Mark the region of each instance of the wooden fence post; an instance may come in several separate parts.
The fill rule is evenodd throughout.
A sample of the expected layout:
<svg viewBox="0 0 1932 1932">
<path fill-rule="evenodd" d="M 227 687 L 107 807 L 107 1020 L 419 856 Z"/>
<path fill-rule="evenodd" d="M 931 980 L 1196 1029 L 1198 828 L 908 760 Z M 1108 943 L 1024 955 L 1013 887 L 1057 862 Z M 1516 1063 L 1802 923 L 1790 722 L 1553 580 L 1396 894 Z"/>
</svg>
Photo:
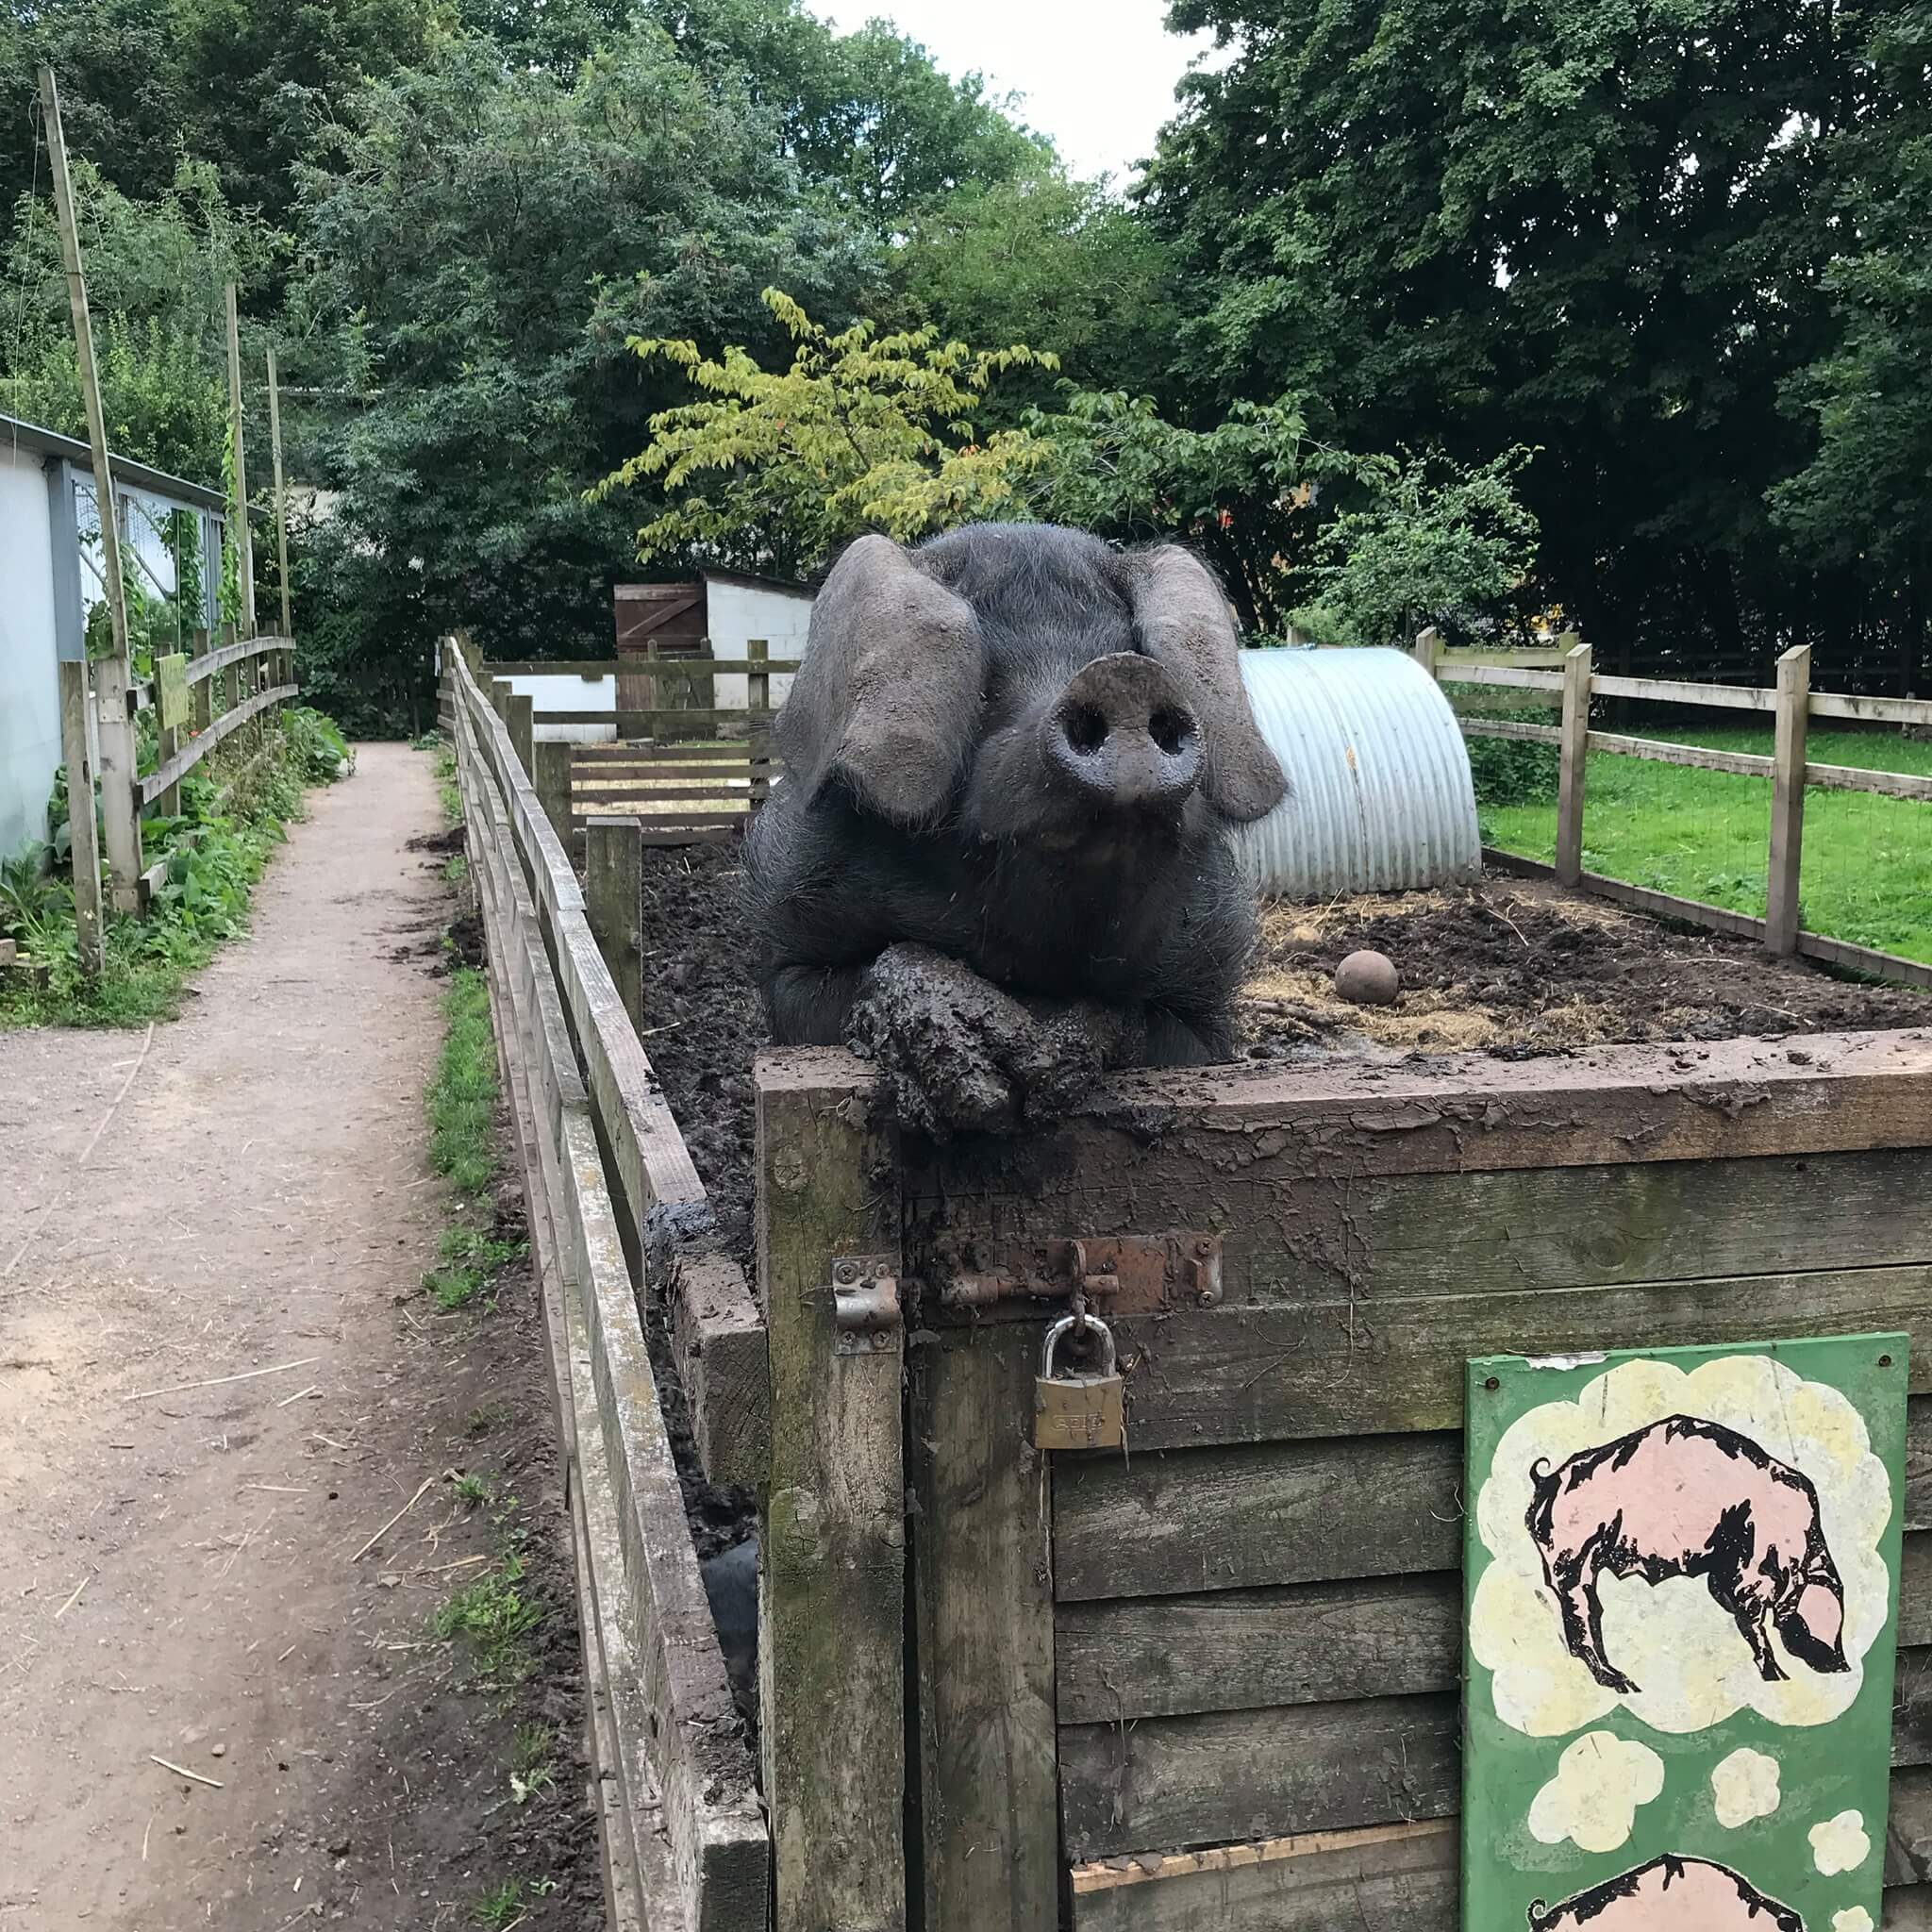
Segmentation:
<svg viewBox="0 0 1932 1932">
<path fill-rule="evenodd" d="M 789 1932 L 901 1932 L 906 1924 L 905 1800 L 905 1506 L 901 1393 L 903 1335 L 899 1326 L 840 1327 L 837 1293 L 899 1272 L 899 1201 L 890 1143 L 871 1123 L 869 1081 L 776 1058 L 758 1062 L 758 1233 L 771 1384 L 771 1460 L 762 1527 L 759 1651 L 766 1791 L 775 1851 L 775 1923 Z"/>
<path fill-rule="evenodd" d="M 93 824 L 94 762 L 89 744 L 89 681 L 86 662 L 62 660 L 58 665 L 63 757 L 66 769 L 70 817 L 71 860 L 79 955 L 84 973 L 98 978 L 103 967 L 102 894 L 98 844 Z"/>
<path fill-rule="evenodd" d="M 1783 653 L 1776 665 L 1775 723 L 1766 913 L 1766 947 L 1774 956 L 1787 957 L 1795 954 L 1800 924 L 1800 887 L 1810 678 L 1810 646 L 1795 646 Z"/>
<path fill-rule="evenodd" d="M 1442 647 L 1441 636 L 1439 628 L 1431 625 L 1417 635 L 1411 654 L 1433 681 L 1439 681 L 1441 654 Z"/>
<path fill-rule="evenodd" d="M 1558 881 L 1567 886 L 1575 887 L 1582 878 L 1583 817 L 1591 679 L 1591 646 L 1578 641 L 1565 657 L 1555 870 Z"/>
<path fill-rule="evenodd" d="M 116 910 L 132 913 L 139 908 L 138 878 L 141 870 L 136 745 L 130 707 L 130 647 L 116 500 L 101 396 L 92 343 L 91 318 L 55 75 L 50 66 L 42 64 L 38 76 L 82 396 L 88 425 L 106 599 L 109 611 L 113 649 L 96 667 L 94 691 L 102 817 L 108 848 L 111 899 Z"/>
<path fill-rule="evenodd" d="M 513 748 L 526 778 L 533 775 L 534 760 L 534 697 L 512 692 L 506 703 L 505 718 Z"/>
<path fill-rule="evenodd" d="M 277 370 L 275 346 L 272 341 L 266 345 L 266 357 L 277 547 L 280 610 L 280 634 L 285 638 L 292 638 L 292 629 L 288 561 L 286 508 L 279 412 Z M 274 680 L 278 685 L 290 680 L 277 675 Z"/>
<path fill-rule="evenodd" d="M 770 674 L 760 671 L 747 674 L 747 732 L 750 767 L 750 803 L 753 810 L 770 796 Z M 747 640 L 746 650 L 748 660 L 762 663 L 769 658 L 769 640 Z"/>
<path fill-rule="evenodd" d="M 195 735 L 205 732 L 212 723 L 212 676 L 203 676 L 191 686 L 192 729 Z M 189 655 L 192 668 L 193 662 L 208 653 L 209 634 L 206 628 L 197 628 L 191 633 Z"/>
<path fill-rule="evenodd" d="M 185 675 L 191 660 L 184 653 L 157 658 L 154 668 L 154 701 L 158 731 L 158 766 L 167 764 L 179 751 L 192 721 Z M 178 779 L 158 793 L 157 803 L 161 817 L 174 818 L 180 813 L 180 789 Z"/>
<path fill-rule="evenodd" d="M 566 852 L 570 851 L 572 836 L 572 771 L 576 746 L 565 741 L 537 741 L 533 745 L 534 767 L 530 775 L 537 796 Z"/>
<path fill-rule="evenodd" d="M 585 905 L 587 920 L 634 1028 L 642 1029 L 641 917 L 642 880 L 642 827 L 635 818 L 593 815 L 586 820 Z"/>
</svg>

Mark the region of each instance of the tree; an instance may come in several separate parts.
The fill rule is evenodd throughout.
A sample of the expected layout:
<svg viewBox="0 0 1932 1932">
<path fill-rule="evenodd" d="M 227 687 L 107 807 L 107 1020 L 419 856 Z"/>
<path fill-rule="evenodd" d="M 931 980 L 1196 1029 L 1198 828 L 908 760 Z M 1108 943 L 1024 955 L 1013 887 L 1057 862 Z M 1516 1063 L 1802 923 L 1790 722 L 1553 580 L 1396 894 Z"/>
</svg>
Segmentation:
<svg viewBox="0 0 1932 1932">
<path fill-rule="evenodd" d="M 1869 49 L 1871 71 L 1892 109 L 1857 121 L 1835 139 L 1832 159 L 1841 182 L 1844 249 L 1824 273 L 1824 285 L 1840 333 L 1826 353 L 1789 380 L 1784 393 L 1788 409 L 1817 422 L 1820 442 L 1810 464 L 1774 493 L 1778 513 L 1810 556 L 1837 566 L 1868 558 L 1923 602 L 1932 552 L 1932 8 L 1921 3 L 1881 16 Z"/>
<path fill-rule="evenodd" d="M 637 533 L 640 558 L 696 559 L 795 575 L 815 568 L 843 540 L 874 529 L 903 541 L 969 522 L 1024 511 L 1024 478 L 1045 459 L 1046 451 L 1024 431 L 1001 431 L 980 442 L 971 422 L 996 374 L 1055 362 L 1021 344 L 988 352 L 940 340 L 932 327 L 880 338 L 864 321 L 832 335 L 783 291 L 768 288 L 763 298 L 795 345 L 789 368 L 768 371 L 743 346 L 727 347 L 719 359 L 704 358 L 693 341 L 638 339 L 630 345 L 643 360 L 669 362 L 711 397 L 654 415 L 647 446 L 607 477 L 594 493 L 600 500 L 640 481 L 655 481 L 673 501 Z"/>
<path fill-rule="evenodd" d="M 734 90 L 707 83 L 656 29 L 641 28 L 602 51 L 567 82 L 546 69 L 508 67 L 491 42 L 461 34 L 441 44 L 432 67 L 401 73 L 357 96 L 335 151 L 303 174 L 305 263 L 283 324 L 287 381 L 330 399 L 308 411 L 319 481 L 334 493 L 332 517 L 313 540 L 327 558 L 308 625 L 378 680 L 395 654 L 423 680 L 435 632 L 464 625 L 496 656 L 596 655 L 607 647 L 611 583 L 630 573 L 636 513 L 584 494 L 642 441 L 646 419 L 682 391 L 673 372 L 657 377 L 624 348 L 631 336 L 699 336 L 768 344 L 774 333 L 757 291 L 780 277 L 816 300 L 848 308 L 871 257 L 832 222 L 802 205 L 765 117 Z"/>
<path fill-rule="evenodd" d="M 1293 391 L 1320 399 L 1316 433 L 1358 449 L 1437 442 L 1475 463 L 1520 443 L 1541 446 L 1523 486 L 1544 533 L 1542 566 L 1605 642 L 1642 628 L 1707 645 L 1769 645 L 1788 586 L 1764 492 L 1807 458 L 1808 429 L 1776 408 L 1779 385 L 1818 355 L 1831 328 L 1816 272 L 1827 253 L 1826 137 L 1866 104 L 1857 13 L 1786 0 L 1643 0 L 1607 10 L 1564 3 L 1534 15 L 1495 0 L 1177 0 L 1174 26 L 1213 29 L 1230 56 L 1220 69 L 1191 75 L 1189 106 L 1164 136 L 1143 204 L 1180 253 L 1183 285 L 1200 292 L 1183 338 L 1181 375 L 1193 391 L 1230 399 Z"/>
<path fill-rule="evenodd" d="M 931 321 L 946 335 L 971 341 L 1029 340 L 1053 346 L 1067 379 L 1080 385 L 1150 393 L 1164 378 L 1176 320 L 1167 255 L 1153 228 L 1109 193 L 1106 183 L 1076 180 L 1043 154 L 1004 180 L 968 182 L 913 214 L 892 260 L 893 286 L 903 293 L 908 325 Z M 1052 399 L 1049 384 L 1014 385 L 1020 399 L 1044 405 Z"/>
</svg>

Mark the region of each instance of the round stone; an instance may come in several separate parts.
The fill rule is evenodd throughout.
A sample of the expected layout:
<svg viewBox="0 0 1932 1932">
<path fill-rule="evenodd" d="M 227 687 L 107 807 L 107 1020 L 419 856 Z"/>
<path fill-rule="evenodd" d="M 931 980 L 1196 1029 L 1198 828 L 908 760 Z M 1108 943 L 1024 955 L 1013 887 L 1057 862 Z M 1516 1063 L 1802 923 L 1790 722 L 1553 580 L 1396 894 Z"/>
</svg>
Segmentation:
<svg viewBox="0 0 1932 1932">
<path fill-rule="evenodd" d="M 1380 1006 L 1392 1003 L 1396 998 L 1400 983 L 1397 968 L 1384 953 L 1364 948 L 1348 955 L 1336 970 L 1334 984 L 1338 994 L 1351 1003 Z"/>
</svg>

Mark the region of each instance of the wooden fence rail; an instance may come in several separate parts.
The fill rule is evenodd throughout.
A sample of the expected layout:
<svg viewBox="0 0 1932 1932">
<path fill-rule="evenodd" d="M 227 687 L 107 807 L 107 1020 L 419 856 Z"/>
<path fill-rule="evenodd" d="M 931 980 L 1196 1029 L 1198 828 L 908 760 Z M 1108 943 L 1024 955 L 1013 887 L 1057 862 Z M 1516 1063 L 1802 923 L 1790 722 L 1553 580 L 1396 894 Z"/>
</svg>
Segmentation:
<svg viewBox="0 0 1932 1932">
<path fill-rule="evenodd" d="M 1560 671 L 1543 668 L 1544 653 L 1523 653 L 1519 662 L 1499 662 L 1497 654 L 1459 654 L 1443 649 L 1433 628 L 1418 636 L 1413 655 L 1440 682 L 1539 691 L 1560 699 L 1560 722 L 1549 724 L 1491 717 L 1461 717 L 1464 736 L 1549 743 L 1561 753 L 1554 866 L 1494 852 L 1485 857 L 1518 873 L 1544 875 L 1662 916 L 1759 941 L 1780 957 L 1797 953 L 1888 979 L 1932 989 L 1932 966 L 1807 931 L 1801 924 L 1799 885 L 1806 794 L 1814 790 L 1848 791 L 1932 804 L 1932 777 L 1808 761 L 1805 754 L 1806 728 L 1812 718 L 1932 726 L 1932 700 L 1872 698 L 1809 690 L 1809 650 L 1796 646 L 1780 659 L 1775 688 L 1757 689 L 1595 674 L 1590 644 L 1571 641 Z M 1766 917 L 1760 919 L 1587 873 L 1582 866 L 1586 753 L 1592 751 L 1773 780 Z M 1718 708 L 1773 714 L 1775 742 L 1771 755 L 1736 753 L 1590 728 L 1589 710 L 1594 697 L 1618 697 L 1697 708 Z"/>
<path fill-rule="evenodd" d="M 498 1040 L 531 1202 L 531 1223 L 564 1435 L 591 1708 L 590 1737 L 613 1925 L 629 1932 L 737 1932 L 767 1923 L 769 1842 L 689 1529 L 639 1312 L 641 1291 L 665 1296 L 683 1267 L 703 1265 L 719 1300 L 709 1318 L 742 1326 L 750 1294 L 735 1263 L 691 1254 L 711 1223 L 708 1203 L 638 1039 L 632 1008 L 613 974 L 566 849 L 525 766 L 530 701 L 507 723 L 460 649 L 448 655 L 455 741 L 473 878 L 483 918 Z M 637 943 L 635 902 L 606 924 L 605 941 Z"/>
</svg>

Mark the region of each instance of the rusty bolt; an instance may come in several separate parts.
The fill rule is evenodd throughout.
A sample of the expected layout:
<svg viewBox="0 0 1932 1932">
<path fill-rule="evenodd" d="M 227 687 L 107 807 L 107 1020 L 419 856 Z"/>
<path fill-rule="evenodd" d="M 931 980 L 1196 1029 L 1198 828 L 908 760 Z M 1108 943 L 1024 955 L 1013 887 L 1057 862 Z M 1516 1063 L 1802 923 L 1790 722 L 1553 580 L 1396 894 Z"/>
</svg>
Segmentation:
<svg viewBox="0 0 1932 1932">
<path fill-rule="evenodd" d="M 1213 1306 L 1218 1298 L 1213 1290 L 1204 1288 L 1198 1293 L 1196 1298 L 1198 1306 L 1205 1308 Z"/>
<path fill-rule="evenodd" d="M 858 1281 L 859 1273 L 858 1263 L 852 1260 L 841 1260 L 835 1263 L 834 1277 L 836 1282 L 841 1285 L 851 1285 Z"/>
</svg>

